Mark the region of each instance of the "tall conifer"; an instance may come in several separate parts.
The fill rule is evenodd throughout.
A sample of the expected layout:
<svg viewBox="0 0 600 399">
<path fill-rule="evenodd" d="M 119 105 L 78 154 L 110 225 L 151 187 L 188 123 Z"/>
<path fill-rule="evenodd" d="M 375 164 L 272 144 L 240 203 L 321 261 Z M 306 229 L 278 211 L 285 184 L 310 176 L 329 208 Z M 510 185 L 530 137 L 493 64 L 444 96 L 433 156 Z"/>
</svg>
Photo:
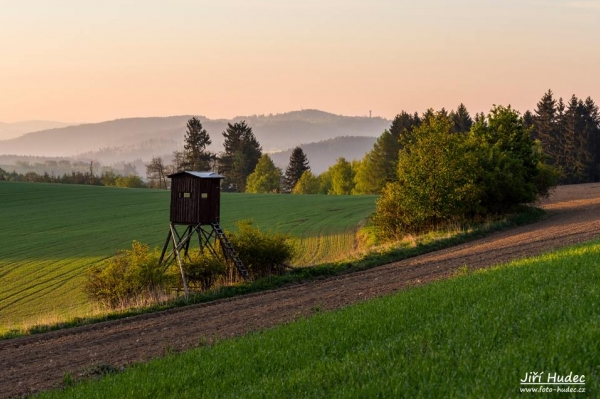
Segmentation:
<svg viewBox="0 0 600 399">
<path fill-rule="evenodd" d="M 468 132 L 471 128 L 473 121 L 469 114 L 469 113 L 465 105 L 462 102 L 457 108 L 457 110 L 450 113 L 450 117 L 453 123 L 452 132 L 457 133 L 464 133 Z"/>
<path fill-rule="evenodd" d="M 558 165 L 560 161 L 560 140 L 558 136 L 557 121 L 557 103 L 553 96 L 552 90 L 548 90 L 537 104 L 537 109 L 535 110 L 534 123 L 534 138 L 540 141 L 544 152 L 549 158 L 550 165 Z"/>
<path fill-rule="evenodd" d="M 223 183 L 223 190 L 227 191 L 244 192 L 246 188 L 246 181 L 248 177 L 254 170 L 262 154 L 262 149 L 253 133 L 252 128 L 247 125 L 244 120 L 233 124 L 229 123 L 227 129 L 223 132 L 224 140 L 224 152 L 220 158 L 219 163 L 219 172 L 225 176 Z"/>
<path fill-rule="evenodd" d="M 301 147 L 295 147 L 290 157 L 289 163 L 284 176 L 284 190 L 287 192 L 291 192 L 305 171 L 310 170 L 309 162 L 304 152 Z"/>
<path fill-rule="evenodd" d="M 202 125 L 201 121 L 197 117 L 193 117 L 187 121 L 187 128 L 184 140 L 185 141 L 183 155 L 183 165 L 184 169 L 195 171 L 207 171 L 211 169 L 211 162 L 216 157 L 205 149 L 212 143 L 209 135 Z"/>
</svg>

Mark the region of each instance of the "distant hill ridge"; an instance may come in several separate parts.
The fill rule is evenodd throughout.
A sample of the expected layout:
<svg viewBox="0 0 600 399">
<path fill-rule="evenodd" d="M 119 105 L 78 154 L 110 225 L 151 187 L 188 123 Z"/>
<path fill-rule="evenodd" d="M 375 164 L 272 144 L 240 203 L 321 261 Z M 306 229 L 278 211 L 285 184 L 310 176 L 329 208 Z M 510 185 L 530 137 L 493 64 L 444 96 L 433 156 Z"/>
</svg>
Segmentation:
<svg viewBox="0 0 600 399">
<path fill-rule="evenodd" d="M 70 123 L 40 120 L 29 120 L 27 121 L 23 121 L 12 123 L 8 123 L 0 122 L 0 140 L 6 140 L 18 137 L 30 132 L 59 128 L 71 125 Z"/>
<path fill-rule="evenodd" d="M 0 154 L 60 157 L 84 154 L 91 157 L 100 152 L 107 156 L 112 152 L 111 161 L 121 160 L 130 161 L 132 155 L 145 161 L 154 156 L 161 156 L 183 147 L 183 140 L 187 122 L 192 115 L 164 117 L 128 118 L 96 123 L 76 125 L 29 133 L 15 139 L 0 141 Z M 301 144 L 327 140 L 342 136 L 363 136 L 378 137 L 384 129 L 389 127 L 390 121 L 379 117 L 353 117 L 337 115 L 313 109 L 271 115 L 261 115 L 241 116 L 231 119 L 211 119 L 198 115 L 212 139 L 211 151 L 222 152 L 222 132 L 227 128 L 227 123 L 245 120 L 252 128 L 264 151 L 270 152 L 292 148 Z"/>
<path fill-rule="evenodd" d="M 351 136 L 349 137 L 338 137 L 322 141 L 304 144 L 300 145 L 307 157 L 312 172 L 317 175 L 327 170 L 340 157 L 344 157 L 347 161 L 358 160 L 363 158 L 366 152 L 370 151 L 377 138 L 375 137 L 367 137 Z M 286 150 L 269 154 L 276 166 L 280 167 L 283 171 L 287 168 L 293 149 Z"/>
</svg>

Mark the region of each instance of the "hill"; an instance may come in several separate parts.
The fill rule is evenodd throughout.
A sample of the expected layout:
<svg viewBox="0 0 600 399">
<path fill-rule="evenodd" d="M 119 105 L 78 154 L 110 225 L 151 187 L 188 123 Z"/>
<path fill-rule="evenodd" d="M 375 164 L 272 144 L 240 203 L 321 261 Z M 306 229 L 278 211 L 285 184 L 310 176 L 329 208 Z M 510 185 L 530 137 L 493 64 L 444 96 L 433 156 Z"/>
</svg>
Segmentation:
<svg viewBox="0 0 600 399">
<path fill-rule="evenodd" d="M 12 123 L 6 123 L 0 122 L 0 140 L 6 140 L 18 137 L 27 133 L 69 126 L 69 123 L 51 121 L 31 120 L 29 121 L 24 121 Z"/>
<path fill-rule="evenodd" d="M 362 159 L 365 153 L 371 150 L 376 140 L 376 137 L 363 137 L 352 136 L 348 137 L 337 137 L 332 139 L 300 145 L 307 156 L 312 172 L 316 174 L 319 174 L 327 170 L 330 166 L 334 164 L 339 157 L 343 157 L 349 161 Z M 274 163 L 284 171 L 287 168 L 293 148 L 270 154 Z"/>
<path fill-rule="evenodd" d="M 163 156 L 183 147 L 183 138 L 190 115 L 180 116 L 119 119 L 105 122 L 72 126 L 29 133 L 15 139 L 0 141 L 0 155 L 5 154 L 37 156 L 65 157 L 82 156 L 108 164 L 131 161 L 138 158 L 147 161 L 153 156 Z M 389 127 L 390 121 L 382 118 L 354 117 L 336 115 L 316 110 L 304 110 L 272 115 L 257 115 L 236 117 L 231 120 L 219 119 L 212 120 L 199 115 L 204 127 L 209 133 L 213 143 L 210 149 L 219 153 L 222 149 L 222 133 L 229 122 L 244 120 L 251 126 L 264 151 L 275 151 L 293 147 L 305 143 L 332 139 L 339 136 L 379 136 L 383 130 Z"/>
</svg>

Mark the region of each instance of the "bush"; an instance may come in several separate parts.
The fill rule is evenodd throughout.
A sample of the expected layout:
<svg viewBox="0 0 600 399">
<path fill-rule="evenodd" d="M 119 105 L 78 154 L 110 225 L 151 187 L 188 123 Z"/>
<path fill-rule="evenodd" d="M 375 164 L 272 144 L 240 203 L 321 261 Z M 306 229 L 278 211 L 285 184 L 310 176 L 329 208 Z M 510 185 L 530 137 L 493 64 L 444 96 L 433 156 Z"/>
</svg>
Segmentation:
<svg viewBox="0 0 600 399">
<path fill-rule="evenodd" d="M 141 301 L 145 302 L 158 299 L 173 282 L 173 276 L 158 266 L 159 254 L 157 250 L 150 251 L 148 245 L 133 241 L 131 250 L 121 250 L 104 265 L 93 266 L 88 272 L 84 290 L 90 299 L 110 308 L 115 308 L 132 305 Z"/>
<path fill-rule="evenodd" d="M 202 291 L 210 289 L 220 278 L 226 275 L 227 267 L 224 259 L 215 255 L 210 251 L 204 248 L 201 250 L 191 252 L 189 258 L 182 257 L 184 271 L 189 288 L 193 290 Z M 181 281 L 180 274 L 178 274 L 178 281 Z"/>
<path fill-rule="evenodd" d="M 238 232 L 234 233 L 228 233 L 231 242 L 241 260 L 248 269 L 250 276 L 253 278 L 268 276 L 272 274 L 281 274 L 285 271 L 286 263 L 290 261 L 294 254 L 294 248 L 289 236 L 280 233 L 262 232 L 257 228 L 253 227 L 250 221 L 242 221 L 237 224 L 238 228 Z"/>
<path fill-rule="evenodd" d="M 115 180 L 115 185 L 116 187 L 127 188 L 144 188 L 145 186 L 144 182 L 142 180 L 139 176 L 135 175 L 131 175 L 127 176 L 118 176 Z"/>
<path fill-rule="evenodd" d="M 84 287 L 84 291 L 91 300 L 112 309 L 155 302 L 171 294 L 174 289 L 180 290 L 182 285 L 181 273 L 178 263 L 174 261 L 168 269 L 163 265 L 159 266 L 160 253 L 157 249 L 150 251 L 148 245 L 133 241 L 131 250 L 122 250 L 103 264 L 96 265 L 89 269 Z M 294 247 L 288 236 L 280 233 L 263 232 L 253 227 L 249 221 L 243 221 L 238 224 L 239 231 L 228 235 L 241 260 L 248 269 L 250 276 L 254 278 L 283 273 L 294 252 Z M 203 291 L 208 290 L 218 283 L 229 281 L 235 281 L 232 266 L 228 265 L 223 256 L 214 254 L 207 247 L 200 250 L 190 250 L 187 257 L 181 252 L 181 258 L 188 288 L 194 291 Z"/>
</svg>

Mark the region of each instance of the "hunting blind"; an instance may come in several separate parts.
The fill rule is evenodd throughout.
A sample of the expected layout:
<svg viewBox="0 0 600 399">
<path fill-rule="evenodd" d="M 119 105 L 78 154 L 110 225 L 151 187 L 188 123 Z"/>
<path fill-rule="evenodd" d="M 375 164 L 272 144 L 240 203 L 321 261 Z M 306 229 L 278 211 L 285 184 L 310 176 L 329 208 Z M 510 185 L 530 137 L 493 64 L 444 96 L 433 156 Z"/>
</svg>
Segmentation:
<svg viewBox="0 0 600 399">
<path fill-rule="evenodd" d="M 248 272 L 235 251 L 220 225 L 220 182 L 225 176 L 212 172 L 183 171 L 168 176 L 171 180 L 170 229 L 159 261 L 160 265 L 167 264 L 174 259 L 178 261 L 183 281 L 184 289 L 187 297 L 188 292 L 186 279 L 181 258 L 183 250 L 183 256 L 188 256 L 189 248 L 193 237 L 198 236 L 200 249 L 206 248 L 217 257 L 215 241 L 219 240 L 221 249 L 226 260 L 234 265 L 243 278 L 248 279 Z M 173 247 L 169 255 L 165 258 L 169 246 Z M 185 225 L 183 233 L 179 232 Z"/>
<path fill-rule="evenodd" d="M 210 172 L 180 172 L 168 176 L 171 180 L 171 197 L 170 220 L 172 223 L 188 225 L 219 223 L 220 211 L 220 181 L 224 176 Z"/>
</svg>

